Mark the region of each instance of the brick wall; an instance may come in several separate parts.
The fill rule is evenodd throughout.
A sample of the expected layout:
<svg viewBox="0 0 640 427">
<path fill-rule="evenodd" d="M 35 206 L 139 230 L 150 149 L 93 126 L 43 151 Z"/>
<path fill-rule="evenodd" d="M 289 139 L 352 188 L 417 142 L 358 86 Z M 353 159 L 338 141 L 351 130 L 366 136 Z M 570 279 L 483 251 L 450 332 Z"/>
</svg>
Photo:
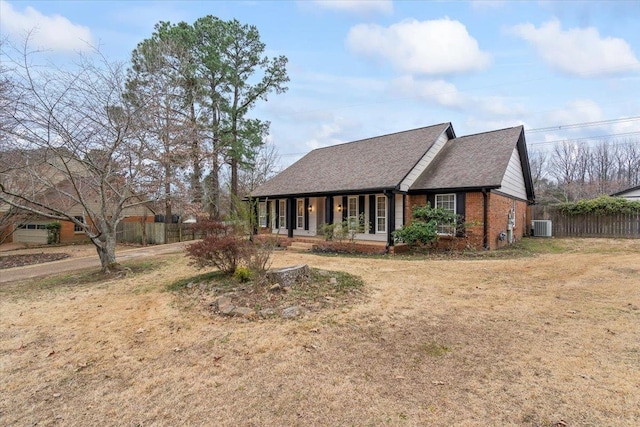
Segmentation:
<svg viewBox="0 0 640 427">
<path fill-rule="evenodd" d="M 502 232 L 507 233 L 508 215 L 510 210 L 515 206 L 515 226 L 513 230 L 514 240 L 519 240 L 529 232 L 530 209 L 525 202 L 508 197 L 498 193 L 493 192 L 489 194 L 489 215 L 488 220 L 489 228 L 488 233 L 490 249 L 495 249 L 508 245 L 507 240 L 499 241 L 499 236 Z"/>
<path fill-rule="evenodd" d="M 488 209 L 488 237 L 489 249 L 495 249 L 508 245 L 507 239 L 500 241 L 499 236 L 501 232 L 507 233 L 507 226 L 509 211 L 515 206 L 516 212 L 514 234 L 514 239 L 519 240 L 530 232 L 531 208 L 526 203 L 494 192 L 487 195 Z M 483 248 L 484 218 L 483 192 L 467 192 L 465 200 L 465 213 L 466 237 L 459 237 L 453 238 L 441 237 L 438 243 L 438 247 L 444 249 L 458 249 L 473 248 L 479 250 Z M 412 207 L 416 205 L 424 206 L 427 202 L 426 195 L 412 195 L 406 197 L 406 214 L 405 223 L 410 223 Z"/>
<path fill-rule="evenodd" d="M 408 195 L 405 198 L 405 213 L 404 224 L 408 225 L 411 223 L 412 213 L 413 206 L 425 206 L 427 203 L 427 195 Z"/>
<path fill-rule="evenodd" d="M 76 233 L 74 230 L 74 224 L 69 221 L 60 221 L 61 226 L 60 233 L 60 243 L 73 243 L 82 242 L 88 240 L 84 233 Z"/>
<path fill-rule="evenodd" d="M 5 228 L 0 228 L 0 242 L 9 243 L 13 242 L 13 236 L 14 226 L 13 224 L 9 224 L 4 227 Z"/>
</svg>

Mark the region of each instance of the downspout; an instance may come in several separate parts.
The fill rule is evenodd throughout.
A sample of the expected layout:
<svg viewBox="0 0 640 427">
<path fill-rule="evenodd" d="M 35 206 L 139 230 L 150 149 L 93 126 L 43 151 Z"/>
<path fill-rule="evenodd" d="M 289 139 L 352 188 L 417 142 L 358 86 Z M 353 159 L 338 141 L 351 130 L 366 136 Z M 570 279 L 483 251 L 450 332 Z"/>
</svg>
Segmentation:
<svg viewBox="0 0 640 427">
<path fill-rule="evenodd" d="M 488 227 L 488 193 L 486 188 L 482 188 L 483 200 L 483 247 L 485 250 L 489 250 Z"/>
</svg>

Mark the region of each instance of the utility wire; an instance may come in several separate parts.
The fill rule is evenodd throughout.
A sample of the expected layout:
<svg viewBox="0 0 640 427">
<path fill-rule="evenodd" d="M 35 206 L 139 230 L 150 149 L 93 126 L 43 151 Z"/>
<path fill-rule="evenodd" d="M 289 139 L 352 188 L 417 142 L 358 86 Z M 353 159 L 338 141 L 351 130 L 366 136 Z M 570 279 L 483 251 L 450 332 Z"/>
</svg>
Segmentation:
<svg viewBox="0 0 640 427">
<path fill-rule="evenodd" d="M 621 133 L 586 137 L 576 138 L 568 138 L 550 141 L 528 142 L 527 144 L 528 146 L 537 145 L 542 145 L 553 144 L 568 141 L 575 142 L 602 139 L 600 140 L 614 137 L 633 136 L 640 135 L 640 131 L 633 132 Z M 619 144 L 630 143 L 630 141 L 619 141 L 614 144 Z M 634 142 L 640 144 L 640 141 L 636 141 Z"/>
<path fill-rule="evenodd" d="M 640 120 L 640 116 L 636 116 L 632 117 L 629 117 L 617 119 L 612 119 L 597 121 L 595 121 L 573 124 L 552 126 L 540 128 L 530 129 L 526 129 L 527 134 L 558 130 L 574 129 L 577 128 L 595 126 L 605 124 L 620 123 L 624 123 L 633 121 Z"/>
</svg>

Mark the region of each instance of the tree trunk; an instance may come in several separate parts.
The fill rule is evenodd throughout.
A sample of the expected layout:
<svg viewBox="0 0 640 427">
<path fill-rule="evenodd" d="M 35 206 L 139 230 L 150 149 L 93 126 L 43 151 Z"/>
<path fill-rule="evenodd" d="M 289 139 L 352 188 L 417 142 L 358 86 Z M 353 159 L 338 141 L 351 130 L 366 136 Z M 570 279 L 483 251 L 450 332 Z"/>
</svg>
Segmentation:
<svg viewBox="0 0 640 427">
<path fill-rule="evenodd" d="M 115 252 L 116 246 L 116 238 L 115 233 L 112 235 L 106 235 L 104 240 L 98 242 L 94 242 L 101 264 L 101 272 L 108 273 L 119 268 L 119 266 L 116 260 L 116 256 Z"/>
<path fill-rule="evenodd" d="M 200 155 L 200 146 L 198 138 L 197 122 L 195 112 L 195 107 L 192 101 L 190 108 L 190 116 L 192 135 L 191 150 L 193 173 L 191 181 L 192 199 L 193 203 L 201 203 L 203 191 L 201 182 L 202 176 L 202 171 Z"/>
<path fill-rule="evenodd" d="M 170 166 L 165 166 L 165 180 L 164 184 L 165 194 L 165 219 L 164 221 L 166 225 L 171 223 L 172 212 L 171 191 L 170 169 Z"/>
<path fill-rule="evenodd" d="M 210 176 L 210 199 L 208 209 L 210 218 L 216 220 L 220 218 L 220 192 L 219 169 L 220 167 L 218 161 L 217 156 L 218 155 L 214 154 L 212 160 L 212 166 Z"/>
<path fill-rule="evenodd" d="M 236 205 L 238 196 L 238 161 L 236 158 L 232 158 L 230 163 L 231 167 L 231 171 L 230 200 L 230 213 L 235 214 L 237 209 Z"/>
</svg>

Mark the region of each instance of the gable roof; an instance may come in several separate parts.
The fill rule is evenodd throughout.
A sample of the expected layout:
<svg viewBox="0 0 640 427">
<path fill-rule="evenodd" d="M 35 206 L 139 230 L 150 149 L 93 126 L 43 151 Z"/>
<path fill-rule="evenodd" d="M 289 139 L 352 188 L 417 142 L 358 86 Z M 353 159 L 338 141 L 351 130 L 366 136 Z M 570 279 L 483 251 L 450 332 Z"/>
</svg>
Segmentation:
<svg viewBox="0 0 640 427">
<path fill-rule="evenodd" d="M 637 186 L 628 188 L 624 190 L 611 194 L 611 196 L 616 197 L 625 196 L 629 194 L 630 193 L 632 193 L 640 191 L 640 185 Z"/>
<path fill-rule="evenodd" d="M 518 149 L 521 160 L 528 197 L 533 198 L 533 189 L 524 139 L 524 133 L 522 125 L 510 128 L 482 133 L 456 138 L 448 141 L 436 157 L 411 187 L 410 190 L 432 190 L 486 188 L 496 188 L 500 187 L 514 149 Z"/>
<path fill-rule="evenodd" d="M 440 135 L 447 131 L 454 137 L 450 122 L 436 125 L 332 146 L 314 150 L 251 193 L 253 197 L 266 197 L 321 194 L 339 192 L 359 192 L 396 188 L 405 177 L 430 148 Z"/>
</svg>

